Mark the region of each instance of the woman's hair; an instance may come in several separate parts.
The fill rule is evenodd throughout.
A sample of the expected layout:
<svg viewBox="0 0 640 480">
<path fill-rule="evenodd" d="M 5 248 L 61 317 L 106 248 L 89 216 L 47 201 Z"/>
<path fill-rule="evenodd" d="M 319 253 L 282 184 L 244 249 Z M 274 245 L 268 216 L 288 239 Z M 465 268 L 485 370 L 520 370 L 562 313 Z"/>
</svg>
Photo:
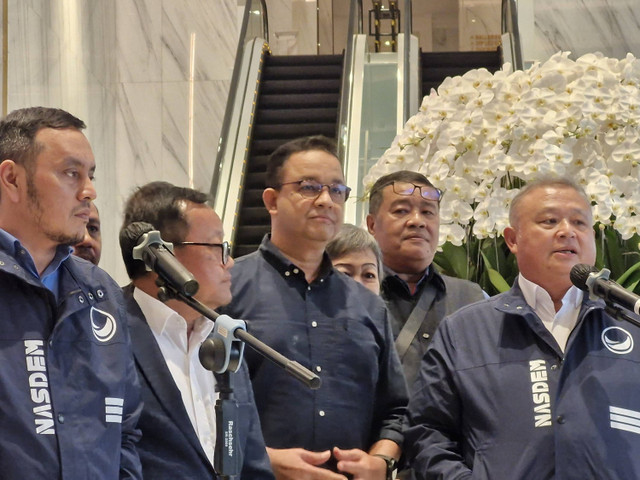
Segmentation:
<svg viewBox="0 0 640 480">
<path fill-rule="evenodd" d="M 352 252 L 363 251 L 368 249 L 373 252 L 377 260 L 379 277 L 382 278 L 382 255 L 379 247 L 374 237 L 367 231 L 354 225 L 348 223 L 343 225 L 337 235 L 327 244 L 326 249 L 327 253 L 332 260 Z"/>
</svg>

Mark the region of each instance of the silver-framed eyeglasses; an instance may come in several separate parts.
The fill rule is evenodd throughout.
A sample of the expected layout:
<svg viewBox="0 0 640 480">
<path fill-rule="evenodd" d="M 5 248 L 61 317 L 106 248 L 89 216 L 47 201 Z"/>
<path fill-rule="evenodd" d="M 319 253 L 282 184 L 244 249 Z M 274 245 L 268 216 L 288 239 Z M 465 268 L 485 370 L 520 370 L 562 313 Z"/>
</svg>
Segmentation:
<svg viewBox="0 0 640 480">
<path fill-rule="evenodd" d="M 394 193 L 404 196 L 409 196 L 413 195 L 414 191 L 418 189 L 422 198 L 429 200 L 435 201 L 439 203 L 442 197 L 443 192 L 438 188 L 430 186 L 413 184 L 409 182 L 405 182 L 393 181 L 392 186 Z"/>
<path fill-rule="evenodd" d="M 343 203 L 348 199 L 351 188 L 343 184 L 338 183 L 328 184 L 322 184 L 316 181 L 307 179 L 296 181 L 283 183 L 279 185 L 278 189 L 283 186 L 297 184 L 298 188 L 297 192 L 304 197 L 309 198 L 316 198 L 320 196 L 324 188 L 327 187 L 330 196 L 333 202 L 338 203 Z"/>
<path fill-rule="evenodd" d="M 226 241 L 220 243 L 193 242 L 173 242 L 173 246 L 196 246 L 217 247 L 221 247 L 222 257 L 222 264 L 226 265 L 230 257 L 230 244 Z"/>
</svg>

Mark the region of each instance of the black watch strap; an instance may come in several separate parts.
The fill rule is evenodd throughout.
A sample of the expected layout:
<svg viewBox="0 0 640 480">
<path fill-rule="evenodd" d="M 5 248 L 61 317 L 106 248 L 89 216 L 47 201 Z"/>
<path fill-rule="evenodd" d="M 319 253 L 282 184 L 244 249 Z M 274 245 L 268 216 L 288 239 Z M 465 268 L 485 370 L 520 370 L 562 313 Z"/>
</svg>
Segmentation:
<svg viewBox="0 0 640 480">
<path fill-rule="evenodd" d="M 383 459 L 386 463 L 387 470 L 386 471 L 386 480 L 393 480 L 393 472 L 396 470 L 397 466 L 397 460 L 392 457 L 382 454 L 373 454 L 373 456 L 379 457 Z"/>
</svg>

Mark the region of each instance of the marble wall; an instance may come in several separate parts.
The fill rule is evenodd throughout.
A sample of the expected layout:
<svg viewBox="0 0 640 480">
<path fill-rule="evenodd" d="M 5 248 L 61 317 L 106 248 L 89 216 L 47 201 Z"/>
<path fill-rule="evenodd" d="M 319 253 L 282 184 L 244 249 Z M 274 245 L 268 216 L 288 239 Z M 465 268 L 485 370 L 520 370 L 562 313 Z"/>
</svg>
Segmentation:
<svg viewBox="0 0 640 480">
<path fill-rule="evenodd" d="M 117 241 L 123 202 L 136 186 L 152 180 L 164 180 L 209 191 L 219 135 L 231 78 L 237 42 L 240 9 L 237 0 L 116 0 L 105 2 L 90 0 L 8 0 L 8 64 L 7 111 L 27 106 L 42 105 L 64 108 L 84 120 L 88 126 L 86 133 L 92 144 L 97 163 L 96 184 L 103 228 L 104 251 L 101 266 L 122 283 L 127 281 Z"/>
<path fill-rule="evenodd" d="M 608 56 L 616 58 L 624 58 L 628 52 L 640 57 L 640 2 L 632 0 L 518 0 L 518 20 L 522 38 L 525 66 L 536 60 L 543 61 L 559 50 L 572 51 L 572 57 L 576 58 L 586 53 L 599 51 Z"/>
</svg>

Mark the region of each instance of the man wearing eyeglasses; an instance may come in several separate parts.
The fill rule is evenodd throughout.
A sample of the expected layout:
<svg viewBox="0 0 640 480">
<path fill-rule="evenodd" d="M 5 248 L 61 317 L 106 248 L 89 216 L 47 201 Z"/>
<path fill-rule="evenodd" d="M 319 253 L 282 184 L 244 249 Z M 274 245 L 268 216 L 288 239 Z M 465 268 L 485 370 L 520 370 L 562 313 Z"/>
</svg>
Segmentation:
<svg viewBox="0 0 640 480">
<path fill-rule="evenodd" d="M 157 274 L 147 271 L 143 261 L 133 259 L 132 252 L 137 240 L 121 234 L 120 241 L 124 262 L 132 283 L 124 289 L 135 360 L 141 383 L 144 406 L 138 426 L 142 431 L 142 438 L 138 446 L 145 478 L 158 479 L 186 478 L 207 480 L 216 477 L 213 467 L 216 430 L 214 407 L 216 399 L 214 375 L 200 364 L 198 353 L 200 345 L 212 331 L 213 322 L 179 300 L 172 300 L 162 303 L 158 298 Z M 126 202 L 123 231 L 133 222 L 145 222 L 155 226 L 164 241 L 172 243 L 175 256 L 196 278 L 200 286 L 194 298 L 213 309 L 228 303 L 231 298 L 229 269 L 233 266 L 228 243 L 223 241 L 223 230 L 220 218 L 206 203 L 209 199 L 208 195 L 192 189 L 179 187 L 165 182 L 153 182 L 138 188 Z M 247 371 L 245 365 L 230 377 L 239 408 L 237 432 L 243 462 L 241 476 L 248 479 L 273 480 Z"/>
<path fill-rule="evenodd" d="M 270 346 L 318 374 L 322 382 L 320 389 L 311 390 L 277 366 L 252 352 L 245 351 L 264 435 L 273 469 L 278 480 L 343 480 L 347 477 L 362 480 L 383 480 L 390 478 L 400 455 L 402 417 L 407 401 L 406 387 L 383 301 L 363 286 L 334 269 L 324 248 L 342 226 L 344 204 L 349 194 L 333 142 L 324 137 L 306 137 L 282 145 L 269 157 L 263 201 L 271 217 L 272 232 L 264 238 L 258 251 L 237 260 L 232 272 L 233 301 L 223 310 L 233 317 L 247 320 L 252 333 Z"/>
<path fill-rule="evenodd" d="M 376 239 L 382 251 L 384 276 L 381 288 L 381 293 L 389 308 L 396 345 L 410 390 L 418 373 L 421 360 L 440 321 L 447 315 L 468 304 L 484 298 L 483 292 L 477 284 L 468 281 L 441 275 L 432 265 L 439 239 L 439 208 L 442 194 L 424 175 L 411 171 L 398 171 L 379 178 L 371 188 L 369 202 L 368 229 Z"/>
</svg>

